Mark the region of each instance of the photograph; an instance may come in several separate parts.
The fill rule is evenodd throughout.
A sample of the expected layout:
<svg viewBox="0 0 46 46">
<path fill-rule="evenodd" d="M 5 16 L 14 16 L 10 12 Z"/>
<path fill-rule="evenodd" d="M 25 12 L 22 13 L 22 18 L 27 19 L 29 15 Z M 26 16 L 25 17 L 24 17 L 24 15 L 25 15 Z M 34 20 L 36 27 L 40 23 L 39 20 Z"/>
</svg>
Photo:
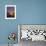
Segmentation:
<svg viewBox="0 0 46 46">
<path fill-rule="evenodd" d="M 5 19 L 16 19 L 16 5 L 5 5 Z"/>
<path fill-rule="evenodd" d="M 33 24 L 19 24 L 18 27 L 18 41 L 20 44 L 18 45 L 22 46 L 26 45 L 31 46 L 32 42 L 37 42 L 44 41 L 45 43 L 46 39 L 46 25 Z"/>
</svg>

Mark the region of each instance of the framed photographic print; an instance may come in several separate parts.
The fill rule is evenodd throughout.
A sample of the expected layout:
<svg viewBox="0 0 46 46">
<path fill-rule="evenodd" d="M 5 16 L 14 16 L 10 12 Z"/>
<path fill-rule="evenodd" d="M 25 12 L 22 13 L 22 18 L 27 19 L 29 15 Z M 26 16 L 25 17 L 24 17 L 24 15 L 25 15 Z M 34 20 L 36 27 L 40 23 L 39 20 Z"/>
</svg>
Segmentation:
<svg viewBox="0 0 46 46">
<path fill-rule="evenodd" d="M 16 5 L 5 5 L 5 19 L 16 19 Z"/>
</svg>

